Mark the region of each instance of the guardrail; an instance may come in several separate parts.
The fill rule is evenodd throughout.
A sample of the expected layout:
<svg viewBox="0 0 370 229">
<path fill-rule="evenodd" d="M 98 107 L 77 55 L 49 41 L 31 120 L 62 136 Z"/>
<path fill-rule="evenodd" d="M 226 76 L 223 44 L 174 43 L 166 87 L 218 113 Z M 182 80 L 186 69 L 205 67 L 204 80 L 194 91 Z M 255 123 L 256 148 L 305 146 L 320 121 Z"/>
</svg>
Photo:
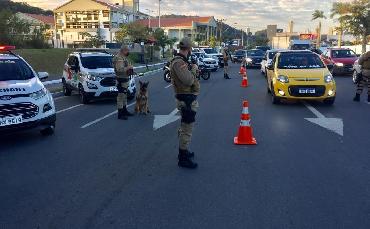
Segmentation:
<svg viewBox="0 0 370 229">
<path fill-rule="evenodd" d="M 134 71 L 135 70 L 146 68 L 146 70 L 149 70 L 151 67 L 162 66 L 167 63 L 165 62 L 161 63 L 157 63 L 157 64 L 146 65 L 138 66 L 134 67 Z M 41 82 L 46 86 L 57 84 L 58 84 L 62 83 L 62 80 L 60 79 L 56 80 L 47 81 Z M 143 73 L 145 76 L 145 74 L 149 74 L 155 72 L 156 72 L 160 69 L 162 68 L 156 68 L 158 69 L 154 69 L 150 71 Z"/>
</svg>

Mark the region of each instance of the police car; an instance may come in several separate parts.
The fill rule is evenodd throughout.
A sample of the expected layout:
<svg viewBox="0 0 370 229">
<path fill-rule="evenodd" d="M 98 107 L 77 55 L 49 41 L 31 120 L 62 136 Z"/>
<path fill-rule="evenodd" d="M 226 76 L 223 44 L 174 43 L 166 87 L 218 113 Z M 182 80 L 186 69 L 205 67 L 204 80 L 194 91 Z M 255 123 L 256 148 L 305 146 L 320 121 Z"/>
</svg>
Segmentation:
<svg viewBox="0 0 370 229">
<path fill-rule="evenodd" d="M 65 64 L 62 79 L 64 96 L 70 96 L 73 90 L 79 92 L 81 103 L 85 104 L 89 103 L 92 99 L 104 97 L 112 97 L 117 96 L 118 92 L 116 85 L 116 77 L 114 71 L 112 60 L 113 60 L 113 55 L 109 54 L 105 49 L 78 49 L 77 51 L 70 54 Z M 135 77 L 133 76 L 129 80 L 128 95 L 128 99 L 133 99 L 135 95 L 136 91 Z"/>
<path fill-rule="evenodd" d="M 7 133 L 11 131 L 23 129 L 38 128 L 43 135 L 50 135 L 54 133 L 56 118 L 55 106 L 52 96 L 39 79 L 44 79 L 48 77 L 48 73 L 44 72 L 36 73 L 28 63 L 22 58 L 11 51 L 16 48 L 13 46 L 0 46 L 0 133 Z"/>
</svg>

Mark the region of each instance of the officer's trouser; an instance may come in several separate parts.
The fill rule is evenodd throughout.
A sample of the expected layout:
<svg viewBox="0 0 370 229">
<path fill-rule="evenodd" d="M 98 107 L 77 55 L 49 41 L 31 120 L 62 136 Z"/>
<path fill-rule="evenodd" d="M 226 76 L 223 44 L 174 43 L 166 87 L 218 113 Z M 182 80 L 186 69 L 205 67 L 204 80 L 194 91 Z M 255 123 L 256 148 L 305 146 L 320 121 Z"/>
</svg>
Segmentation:
<svg viewBox="0 0 370 229">
<path fill-rule="evenodd" d="M 129 82 L 119 82 L 117 81 L 118 96 L 117 97 L 117 109 L 122 109 L 127 106 L 127 100 L 128 88 Z"/>
<path fill-rule="evenodd" d="M 362 75 L 362 79 L 358 82 L 357 87 L 357 92 L 355 93 L 360 94 L 363 92 L 364 86 L 366 83 L 368 87 L 368 95 L 370 95 L 370 70 L 364 69 L 363 68 Z"/>
<path fill-rule="evenodd" d="M 229 66 L 228 62 L 225 61 L 224 64 L 224 74 L 228 74 L 229 72 Z"/>
<path fill-rule="evenodd" d="M 195 119 L 195 115 L 199 107 L 197 100 L 195 100 L 191 103 L 190 107 L 187 107 L 186 103 L 183 101 L 177 100 L 177 107 L 181 114 L 182 120 L 181 118 L 181 123 L 180 127 L 178 131 L 179 143 L 179 148 L 182 150 L 188 150 L 191 140 L 193 131 Z M 193 118 L 194 120 L 189 120 L 188 121 L 189 117 L 185 117 L 190 115 L 185 113 L 187 113 L 186 109 L 191 109 L 190 114 L 192 110 L 193 114 Z M 189 118 L 191 119 L 192 119 L 192 117 Z"/>
</svg>

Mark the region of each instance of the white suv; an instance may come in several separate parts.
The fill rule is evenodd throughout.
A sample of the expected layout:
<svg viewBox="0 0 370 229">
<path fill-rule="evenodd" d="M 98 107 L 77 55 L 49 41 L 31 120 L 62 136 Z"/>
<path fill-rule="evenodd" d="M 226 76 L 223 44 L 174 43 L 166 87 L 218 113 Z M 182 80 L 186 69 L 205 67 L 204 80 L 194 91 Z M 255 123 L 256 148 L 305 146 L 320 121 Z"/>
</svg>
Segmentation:
<svg viewBox="0 0 370 229">
<path fill-rule="evenodd" d="M 69 55 L 64 67 L 62 80 L 63 86 L 63 91 L 65 96 L 70 96 L 73 90 L 78 91 L 80 96 L 81 103 L 86 104 L 90 102 L 93 98 L 110 97 L 117 96 L 118 91 L 116 85 L 116 78 L 112 62 L 113 56 L 104 50 L 96 49 L 82 49 Z M 133 99 L 135 95 L 136 91 L 135 77 L 131 76 L 129 83 L 128 92 L 129 90 L 128 98 Z"/>
<path fill-rule="evenodd" d="M 54 133 L 56 118 L 55 106 L 52 96 L 44 86 L 40 80 L 48 77 L 48 73 L 44 72 L 36 73 L 28 63 L 21 57 L 11 52 L 16 47 L 12 46 L 0 46 L 0 133 L 7 133 L 18 130 L 34 128 L 38 128 L 43 135 L 50 135 Z"/>
</svg>

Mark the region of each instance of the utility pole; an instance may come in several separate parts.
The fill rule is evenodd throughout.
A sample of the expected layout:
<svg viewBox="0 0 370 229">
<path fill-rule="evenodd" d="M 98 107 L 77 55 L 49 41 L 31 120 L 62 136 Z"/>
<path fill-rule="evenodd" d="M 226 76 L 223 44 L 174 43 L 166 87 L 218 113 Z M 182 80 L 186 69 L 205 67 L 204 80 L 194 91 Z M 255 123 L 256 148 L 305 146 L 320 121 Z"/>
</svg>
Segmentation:
<svg viewBox="0 0 370 229">
<path fill-rule="evenodd" d="M 159 21 L 158 19 L 159 24 L 159 28 L 161 28 L 161 0 L 158 0 L 159 4 L 159 11 L 158 9 L 159 17 Z"/>
<path fill-rule="evenodd" d="M 151 13 L 155 11 L 149 10 L 151 9 L 146 9 L 147 12 L 148 10 L 149 22 L 149 26 L 147 27 L 151 28 Z"/>
<path fill-rule="evenodd" d="M 222 41 L 223 37 L 222 39 L 223 33 L 223 22 L 227 20 L 225 19 L 220 19 L 219 21 L 218 19 L 219 29 L 219 34 L 220 44 L 222 44 Z"/>
<path fill-rule="evenodd" d="M 244 48 L 244 33 L 243 29 L 241 29 L 242 35 L 242 45 Z"/>
</svg>

